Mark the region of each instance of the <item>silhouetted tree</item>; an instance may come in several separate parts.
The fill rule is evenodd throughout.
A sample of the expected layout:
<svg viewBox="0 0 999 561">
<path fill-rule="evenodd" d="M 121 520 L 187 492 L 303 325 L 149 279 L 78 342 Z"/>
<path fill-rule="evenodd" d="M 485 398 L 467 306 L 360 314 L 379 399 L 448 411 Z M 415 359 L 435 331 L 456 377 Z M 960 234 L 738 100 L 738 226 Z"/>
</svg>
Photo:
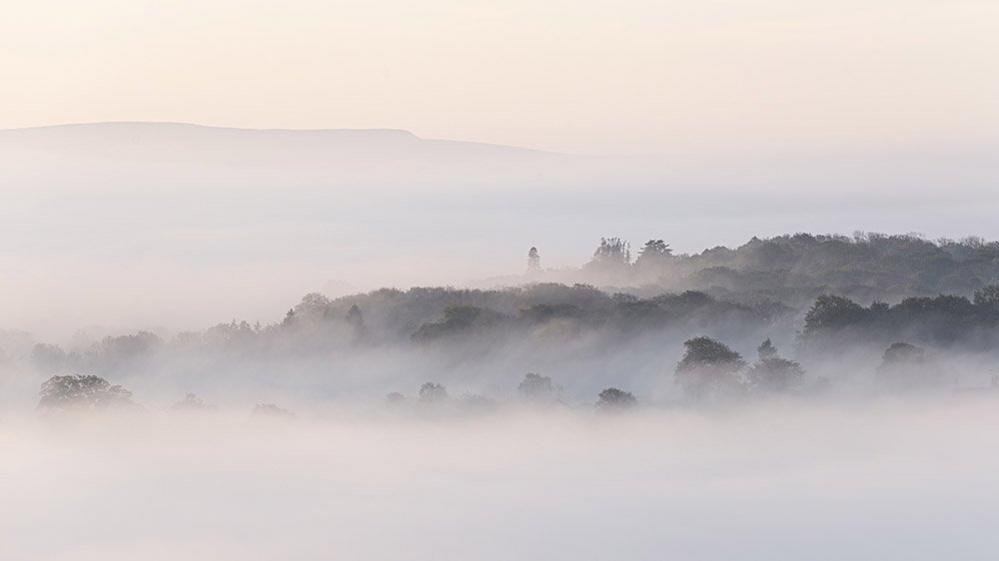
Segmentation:
<svg viewBox="0 0 999 561">
<path fill-rule="evenodd" d="M 658 267 L 668 262 L 672 255 L 672 249 L 661 239 L 648 240 L 640 251 L 636 260 L 636 265 L 643 267 Z"/>
<path fill-rule="evenodd" d="M 51 377 L 41 385 L 40 394 L 39 408 L 56 409 L 69 409 L 73 408 L 92 409 L 100 409 L 117 406 L 131 406 L 135 404 L 131 401 L 132 393 L 118 385 L 113 385 L 103 378 L 93 375 L 67 375 Z"/>
<path fill-rule="evenodd" d="M 999 312 L 999 284 L 992 284 L 981 289 L 975 292 L 974 297 L 974 305 L 992 312 Z"/>
<path fill-rule="evenodd" d="M 676 380 L 687 395 L 694 398 L 720 397 L 737 394 L 743 388 L 739 373 L 746 365 L 740 354 L 732 350 L 722 343 L 708 337 L 697 337 L 684 342 L 685 352 L 676 369 Z"/>
<path fill-rule="evenodd" d="M 776 358 L 778 356 L 778 352 L 776 348 L 769 337 L 758 347 L 758 356 L 759 360 L 764 360 L 772 358 Z"/>
<path fill-rule="evenodd" d="M 357 328 L 364 328 L 364 322 L 363 315 L 359 307 L 354 303 L 349 309 L 346 315 L 346 319 L 347 323 Z"/>
<path fill-rule="evenodd" d="M 449 396 L 446 387 L 440 384 L 428 382 L 422 385 L 419 391 L 419 400 L 423 403 L 438 403 L 447 400 Z"/>
<path fill-rule="evenodd" d="M 940 382 L 940 373 L 938 367 L 928 356 L 924 348 L 904 342 L 896 342 L 889 346 L 884 353 L 882 362 L 877 371 L 881 380 L 895 389 L 905 389 L 932 386 Z"/>
<path fill-rule="evenodd" d="M 588 267 L 606 271 L 610 270 L 626 268 L 630 264 L 631 260 L 630 245 L 626 242 L 616 237 L 610 238 L 601 238 L 600 244 L 595 251 Z"/>
<path fill-rule="evenodd" d="M 804 333 L 809 335 L 826 330 L 838 330 L 849 327 L 857 327 L 867 319 L 867 310 L 858 304 L 846 298 L 833 295 L 823 295 L 818 298 L 806 315 Z"/>
<path fill-rule="evenodd" d="M 779 393 L 797 389 L 801 385 L 804 375 L 804 371 L 799 363 L 780 357 L 776 348 L 768 338 L 758 348 L 758 361 L 747 371 L 747 377 L 751 388 L 758 391 Z"/>
<path fill-rule="evenodd" d="M 463 335 L 472 335 L 479 331 L 499 325 L 507 318 L 503 315 L 489 309 L 472 306 L 450 306 L 445 310 L 443 319 L 437 322 L 423 323 L 412 336 L 413 341 L 429 341 L 443 337 Z"/>
<path fill-rule="evenodd" d="M 355 341 L 363 338 L 367 336 L 368 332 L 361 309 L 354 303 L 349 309 L 346 315 L 346 322 L 350 325 L 353 330 L 353 334 Z"/>
<path fill-rule="evenodd" d="M 527 373 L 523 381 L 518 386 L 518 392 L 521 398 L 534 401 L 545 401 L 553 399 L 555 395 L 555 388 L 550 377 L 540 375 L 533 373 Z"/>
<path fill-rule="evenodd" d="M 611 387 L 603 390 L 599 393 L 596 407 L 601 411 L 612 412 L 625 410 L 634 407 L 638 402 L 632 393 Z"/>
</svg>

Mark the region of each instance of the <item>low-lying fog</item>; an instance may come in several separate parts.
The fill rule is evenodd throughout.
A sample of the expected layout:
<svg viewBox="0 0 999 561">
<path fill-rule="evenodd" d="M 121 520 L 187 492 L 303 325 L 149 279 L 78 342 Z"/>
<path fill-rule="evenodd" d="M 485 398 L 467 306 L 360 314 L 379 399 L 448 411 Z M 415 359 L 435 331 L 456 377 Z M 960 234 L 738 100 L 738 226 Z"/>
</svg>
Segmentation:
<svg viewBox="0 0 999 561">
<path fill-rule="evenodd" d="M 292 418 L 251 418 L 246 411 L 226 410 L 189 414 L 150 408 L 141 412 L 2 416 L 0 478 L 0 559 L 54 561 L 343 559 L 370 560 L 606 559 L 777 560 L 992 559 L 999 540 L 993 524 L 999 513 L 999 430 L 999 399 L 982 394 L 880 399 L 849 403 L 841 401 L 774 401 L 721 409 L 639 409 L 621 414 L 600 414 L 586 408 L 533 410 L 508 407 L 488 414 L 442 418 L 376 408 L 348 414 L 311 413 Z"/>
<path fill-rule="evenodd" d="M 997 238 L 995 172 L 987 149 L 810 158 L 807 154 L 724 162 L 581 159 L 503 147 L 420 139 L 402 131 L 249 131 L 173 125 L 116 124 L 0 132 L 0 239 L 0 561 L 263 560 L 780 560 L 993 559 L 999 540 L 993 524 L 999 513 L 999 413 L 997 244 L 978 238 L 931 242 L 917 236 L 787 236 L 767 241 L 749 237 L 793 232 L 922 231 L 931 238 L 972 233 Z M 516 287 L 499 290 L 366 290 L 430 284 Z M 681 254 L 720 243 L 744 244 L 695 258 Z M 605 278 L 606 291 L 577 282 Z"/>
</svg>

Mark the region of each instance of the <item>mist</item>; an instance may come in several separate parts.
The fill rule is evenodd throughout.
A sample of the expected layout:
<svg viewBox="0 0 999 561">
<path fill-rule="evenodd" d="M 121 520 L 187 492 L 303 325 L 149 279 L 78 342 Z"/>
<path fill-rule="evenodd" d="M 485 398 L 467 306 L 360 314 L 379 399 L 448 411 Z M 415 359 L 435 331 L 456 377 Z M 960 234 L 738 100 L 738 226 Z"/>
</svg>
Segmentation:
<svg viewBox="0 0 999 561">
<path fill-rule="evenodd" d="M 514 412 L 450 421 L 373 416 L 256 421 L 233 413 L 110 415 L 85 420 L 3 423 L 0 433 L 6 451 L 0 486 L 5 505 L 0 516 L 0 550 L 7 559 L 63 560 L 186 559 L 393 559 L 402 551 L 411 559 L 604 558 L 661 559 L 664 552 L 690 559 L 940 559 L 986 559 L 997 542 L 989 522 L 996 514 L 995 398 L 949 398 L 941 400 L 883 400 L 857 405 L 774 403 L 728 411 L 646 411 L 608 418 L 583 411 Z"/>
<path fill-rule="evenodd" d="M 993 216 L 999 210 L 991 146 L 930 146 L 814 153 L 786 150 L 781 155 L 684 153 L 628 158 L 563 154 L 465 142 L 428 140 L 404 131 L 311 131 L 226 129 L 173 124 L 113 123 L 1 131 L 0 176 L 6 200 L 0 211 L 0 231 L 4 244 L 0 292 L 5 313 L 0 326 L 66 342 L 80 329 L 100 329 L 109 334 L 141 329 L 174 331 L 200 329 L 231 318 L 268 322 L 309 291 L 339 296 L 385 287 L 497 285 L 493 278 L 521 274 L 528 248 L 538 246 L 548 268 L 576 267 L 588 259 L 598 238 L 614 234 L 637 243 L 663 237 L 679 252 L 695 252 L 720 245 L 732 247 L 750 238 L 805 231 L 849 234 L 855 231 L 919 232 L 928 237 L 999 236 Z"/>
<path fill-rule="evenodd" d="M 999 220 L 999 56 L 999 3 L 986 1 L 604 0 L 173 1 L 8 2 L 0 27 L 0 487 L 0 561 L 639 560 L 992 560 L 999 545 L 993 522 L 999 513 Z"/>
</svg>

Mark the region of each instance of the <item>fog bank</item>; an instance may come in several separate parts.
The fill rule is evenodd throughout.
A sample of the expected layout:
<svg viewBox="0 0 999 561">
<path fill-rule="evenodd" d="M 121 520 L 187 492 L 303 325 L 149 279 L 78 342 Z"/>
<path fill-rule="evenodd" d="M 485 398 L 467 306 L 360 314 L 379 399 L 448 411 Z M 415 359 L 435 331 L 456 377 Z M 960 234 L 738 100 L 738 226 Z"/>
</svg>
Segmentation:
<svg viewBox="0 0 999 561">
<path fill-rule="evenodd" d="M 648 411 L 610 417 L 577 411 L 496 414 L 462 421 L 401 420 L 390 415 L 313 416 L 291 420 L 251 420 L 233 412 L 189 416 L 155 411 L 122 417 L 111 414 L 87 420 L 8 418 L 0 427 L 6 459 L 0 467 L 0 554 L 6 559 L 106 561 L 133 559 L 246 560 L 397 559 L 401 550 L 408 559 L 625 559 L 772 560 L 988 559 L 999 542 L 990 523 L 999 513 L 999 489 L 995 398 L 954 398 L 930 401 L 885 399 L 857 405 L 775 403 L 723 411 Z"/>
</svg>

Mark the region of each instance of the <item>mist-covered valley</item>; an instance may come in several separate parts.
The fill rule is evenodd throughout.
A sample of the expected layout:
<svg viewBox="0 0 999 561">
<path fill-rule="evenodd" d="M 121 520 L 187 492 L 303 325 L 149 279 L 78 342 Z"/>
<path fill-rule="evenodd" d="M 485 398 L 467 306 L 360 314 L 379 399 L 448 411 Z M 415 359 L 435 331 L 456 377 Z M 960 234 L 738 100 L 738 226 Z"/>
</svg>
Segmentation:
<svg viewBox="0 0 999 561">
<path fill-rule="evenodd" d="M 989 559 L 998 544 L 988 523 L 999 511 L 995 425 L 999 403 L 999 242 L 953 233 L 968 228 L 988 235 L 995 201 L 982 183 L 964 182 L 951 203 L 976 206 L 958 226 L 937 215 L 937 234 L 850 232 L 846 225 L 900 229 L 939 212 L 932 191 L 885 183 L 908 197 L 848 200 L 864 191 L 859 183 L 813 196 L 791 187 L 704 176 L 688 185 L 661 170 L 517 149 L 426 140 L 398 131 L 254 131 L 118 124 L 0 133 L 12 204 L 5 206 L 4 313 L 0 342 L 0 558 L 17 560 L 234 559 L 702 559 Z M 817 214 L 807 208 L 823 200 L 835 203 Z"/>
<path fill-rule="evenodd" d="M 3 341 L 5 384 L 21 387 L 21 407 L 34 406 L 33 388 L 49 377 L 78 373 L 98 376 L 154 397 L 163 407 L 191 392 L 217 405 L 282 400 L 306 407 L 380 405 L 389 393 L 418 403 L 421 386 L 438 384 L 449 398 L 485 406 L 514 399 L 527 373 L 548 383 L 544 400 L 571 406 L 594 403 L 601 391 L 613 388 L 639 396 L 642 404 L 659 406 L 760 397 L 919 391 L 986 391 L 994 381 L 999 340 L 999 244 L 979 239 L 928 241 L 912 235 L 857 234 L 853 237 L 798 235 L 751 241 L 735 249 L 716 248 L 696 254 L 675 254 L 663 240 L 650 240 L 632 256 L 628 243 L 616 238 L 602 238 L 591 259 L 578 268 L 545 269 L 537 248 L 528 253 L 523 274 L 503 278 L 510 286 L 492 289 L 425 287 L 386 289 L 335 298 L 311 292 L 269 324 L 235 319 L 199 331 L 78 334 L 69 344 L 40 340 L 24 332 L 6 331 Z M 5 399 L 16 405 L 18 392 L 6 392 Z"/>
<path fill-rule="evenodd" d="M 999 1 L 879 0 L 502 0 L 281 0 L 38 0 L 3 3 L 0 33 L 0 561 L 993 561 L 999 554 L 999 199 Z"/>
</svg>

